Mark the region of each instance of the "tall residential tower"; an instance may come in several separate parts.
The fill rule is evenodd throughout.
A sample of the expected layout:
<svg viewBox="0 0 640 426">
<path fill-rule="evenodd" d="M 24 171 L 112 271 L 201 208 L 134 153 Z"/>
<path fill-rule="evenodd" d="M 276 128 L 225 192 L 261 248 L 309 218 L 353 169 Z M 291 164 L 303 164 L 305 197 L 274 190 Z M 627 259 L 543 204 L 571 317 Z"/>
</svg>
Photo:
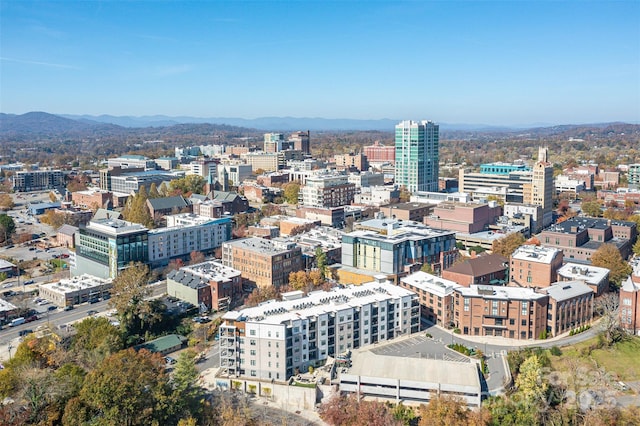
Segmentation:
<svg viewBox="0 0 640 426">
<path fill-rule="evenodd" d="M 405 186 L 410 192 L 421 191 L 438 191 L 439 145 L 439 126 L 431 121 L 414 122 L 409 120 L 405 120 L 395 126 L 395 182 L 400 186 Z"/>
</svg>

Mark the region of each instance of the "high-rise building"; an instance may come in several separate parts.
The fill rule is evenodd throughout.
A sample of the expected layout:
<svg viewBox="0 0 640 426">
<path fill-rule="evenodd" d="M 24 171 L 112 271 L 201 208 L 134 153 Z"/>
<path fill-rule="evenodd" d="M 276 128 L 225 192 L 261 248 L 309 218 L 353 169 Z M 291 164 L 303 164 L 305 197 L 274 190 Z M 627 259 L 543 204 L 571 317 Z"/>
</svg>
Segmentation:
<svg viewBox="0 0 640 426">
<path fill-rule="evenodd" d="M 631 187 L 640 188 L 640 163 L 636 164 L 633 164 L 629 165 L 628 174 L 628 181 L 629 187 Z"/>
<path fill-rule="evenodd" d="M 284 136 L 280 133 L 264 133 L 264 152 L 270 152 L 270 153 L 282 151 L 283 149 Z"/>
<path fill-rule="evenodd" d="M 403 186 L 411 192 L 420 191 L 438 191 L 439 143 L 439 126 L 431 121 L 414 122 L 409 120 L 405 120 L 395 126 L 395 181 L 399 186 Z"/>
<path fill-rule="evenodd" d="M 554 190 L 553 175 L 553 168 L 552 164 L 548 162 L 548 149 L 545 147 L 539 147 L 538 160 L 534 165 L 532 172 L 533 173 L 531 183 L 523 185 L 523 194 L 525 202 L 528 204 L 541 206 L 543 210 L 543 227 L 550 225 L 552 221 L 552 199 Z"/>
<path fill-rule="evenodd" d="M 300 131 L 294 133 L 290 135 L 289 142 L 293 142 L 293 149 L 298 151 L 302 151 L 306 155 L 311 155 L 310 148 L 310 132 L 307 130 L 306 132 Z"/>
</svg>

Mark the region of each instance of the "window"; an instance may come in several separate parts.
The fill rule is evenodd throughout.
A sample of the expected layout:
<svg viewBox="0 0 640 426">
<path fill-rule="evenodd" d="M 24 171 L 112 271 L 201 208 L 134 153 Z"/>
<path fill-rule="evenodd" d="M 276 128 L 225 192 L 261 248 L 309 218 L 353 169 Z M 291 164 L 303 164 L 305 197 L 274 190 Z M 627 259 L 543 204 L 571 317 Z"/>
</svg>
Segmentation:
<svg viewBox="0 0 640 426">
<path fill-rule="evenodd" d="M 256 346 L 256 340 L 252 339 L 250 341 L 250 345 L 252 346 Z"/>
<path fill-rule="evenodd" d="M 251 356 L 255 356 L 256 354 L 256 350 L 251 350 L 250 353 Z"/>
<path fill-rule="evenodd" d="M 626 306 L 631 306 L 632 302 L 631 298 L 623 298 L 622 304 Z"/>
<path fill-rule="evenodd" d="M 470 302 L 469 298 L 464 298 L 464 311 L 469 311 L 470 309 Z"/>
<path fill-rule="evenodd" d="M 528 309 L 528 302 L 526 301 L 522 301 L 521 304 L 521 314 L 523 315 L 527 315 Z"/>
<path fill-rule="evenodd" d="M 251 369 L 250 374 L 252 377 L 256 377 L 257 375 L 257 374 L 256 370 L 252 370 Z"/>
<path fill-rule="evenodd" d="M 251 331 L 250 329 L 250 334 L 251 336 L 255 336 L 256 334 L 256 330 L 252 329 Z"/>
<path fill-rule="evenodd" d="M 527 324 L 527 320 L 525 319 L 524 319 L 521 321 L 521 325 L 524 326 L 528 325 Z"/>
<path fill-rule="evenodd" d="M 256 360 L 250 360 L 250 365 L 252 366 L 256 366 Z"/>
</svg>

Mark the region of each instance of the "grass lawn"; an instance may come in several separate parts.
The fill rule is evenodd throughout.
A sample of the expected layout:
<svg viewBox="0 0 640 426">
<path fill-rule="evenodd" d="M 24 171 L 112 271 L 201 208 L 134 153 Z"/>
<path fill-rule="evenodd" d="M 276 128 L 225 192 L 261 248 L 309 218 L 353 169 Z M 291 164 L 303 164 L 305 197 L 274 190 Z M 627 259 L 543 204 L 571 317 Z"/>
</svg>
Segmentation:
<svg viewBox="0 0 640 426">
<path fill-rule="evenodd" d="M 576 368 L 572 361 L 577 361 L 578 366 L 583 366 L 589 369 L 596 367 L 604 368 L 607 372 L 615 376 L 620 380 L 627 381 L 635 381 L 640 380 L 640 337 L 630 337 L 629 339 L 619 343 L 610 348 L 592 350 L 588 355 L 588 346 L 597 344 L 597 338 L 590 339 L 575 345 L 563 347 L 561 356 L 550 356 L 553 368 L 559 371 L 565 371 Z"/>
<path fill-rule="evenodd" d="M 63 268 L 63 265 L 65 265 L 68 263 L 63 260 L 59 259 L 53 259 L 49 261 L 55 268 Z"/>
</svg>

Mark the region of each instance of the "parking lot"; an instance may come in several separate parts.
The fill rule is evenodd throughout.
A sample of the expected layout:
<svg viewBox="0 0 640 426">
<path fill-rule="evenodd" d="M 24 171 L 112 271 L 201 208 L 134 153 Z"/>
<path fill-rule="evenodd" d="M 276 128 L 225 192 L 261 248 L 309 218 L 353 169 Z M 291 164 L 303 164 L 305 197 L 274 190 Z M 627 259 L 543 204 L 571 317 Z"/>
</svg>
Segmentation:
<svg viewBox="0 0 640 426">
<path fill-rule="evenodd" d="M 376 354 L 381 355 L 403 357 L 431 359 L 437 359 L 449 361 L 470 363 L 472 361 L 467 357 L 446 347 L 449 342 L 444 342 L 427 337 L 420 332 L 420 335 L 411 337 L 401 340 L 395 340 L 390 343 L 375 348 L 370 351 Z"/>
</svg>

